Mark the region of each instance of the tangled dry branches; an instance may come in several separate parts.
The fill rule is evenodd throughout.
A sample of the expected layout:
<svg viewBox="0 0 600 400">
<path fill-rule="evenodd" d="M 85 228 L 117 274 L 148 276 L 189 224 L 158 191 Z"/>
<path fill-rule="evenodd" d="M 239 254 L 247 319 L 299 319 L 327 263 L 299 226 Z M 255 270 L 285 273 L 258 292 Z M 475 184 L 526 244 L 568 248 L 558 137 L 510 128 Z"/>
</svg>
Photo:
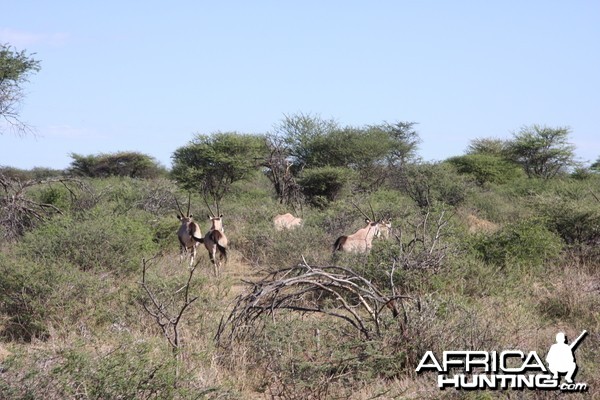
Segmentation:
<svg viewBox="0 0 600 400">
<path fill-rule="evenodd" d="M 54 205 L 34 200 L 28 193 L 32 188 L 46 185 L 59 184 L 65 187 L 70 193 L 72 200 L 77 197 L 71 185 L 83 185 L 78 179 L 60 177 L 54 178 L 27 180 L 23 181 L 15 179 L 0 173 L 0 226 L 2 230 L 3 239 L 10 241 L 16 239 L 24 234 L 27 229 L 32 227 L 37 223 L 53 215 L 63 213 L 60 209 Z"/>
<path fill-rule="evenodd" d="M 227 319 L 221 321 L 216 337 L 217 342 L 230 341 L 256 330 L 263 323 L 266 316 L 275 317 L 277 311 L 286 310 L 304 313 L 318 313 L 340 319 L 346 322 L 365 338 L 369 339 L 380 336 L 384 312 L 390 314 L 403 330 L 406 316 L 404 312 L 402 301 L 407 296 L 389 296 L 384 294 L 368 280 L 346 267 L 334 266 L 317 267 L 308 265 L 305 261 L 295 267 L 283 269 L 272 273 L 259 282 L 245 282 L 253 286 L 250 293 L 238 296 L 234 308 Z"/>
<path fill-rule="evenodd" d="M 393 262 L 405 269 L 427 269 L 436 272 L 442 267 L 444 261 L 452 252 L 457 251 L 444 239 L 450 234 L 448 231 L 448 224 L 453 216 L 452 212 L 450 215 L 443 209 L 436 214 L 428 207 L 418 221 L 413 223 L 409 222 L 410 229 L 405 232 L 401 229 L 394 235 L 398 243 L 400 243 L 400 252 L 395 256 Z"/>
</svg>

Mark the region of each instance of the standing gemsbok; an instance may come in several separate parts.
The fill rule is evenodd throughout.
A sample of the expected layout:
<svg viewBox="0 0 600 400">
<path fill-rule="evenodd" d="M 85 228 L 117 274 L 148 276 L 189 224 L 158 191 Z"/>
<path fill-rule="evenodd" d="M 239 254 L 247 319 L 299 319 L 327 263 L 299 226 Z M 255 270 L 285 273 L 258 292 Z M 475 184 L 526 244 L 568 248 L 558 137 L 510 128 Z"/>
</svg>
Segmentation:
<svg viewBox="0 0 600 400">
<path fill-rule="evenodd" d="M 196 248 L 203 240 L 200 227 L 197 223 L 193 221 L 193 216 L 190 212 L 191 198 L 191 193 L 188 199 L 188 206 L 187 213 L 184 214 L 176 198 L 175 199 L 179 212 L 177 217 L 181 223 L 180 227 L 177 233 L 180 244 L 180 260 L 182 261 L 187 253 L 190 252 L 190 267 L 192 267 L 196 253 Z"/>
<path fill-rule="evenodd" d="M 202 241 L 209 254 L 210 259 L 213 264 L 215 276 L 219 276 L 219 270 L 222 263 L 227 261 L 227 250 L 228 240 L 223 229 L 223 214 L 215 215 L 209 207 L 209 211 L 213 214 L 207 216 L 211 222 L 211 228 L 205 235 L 203 239 L 193 238 L 198 241 Z M 219 212 L 217 204 L 217 213 Z"/>
<path fill-rule="evenodd" d="M 285 214 L 280 214 L 275 216 L 273 220 L 274 226 L 277 231 L 281 231 L 289 229 L 293 229 L 297 227 L 301 226 L 302 222 L 301 218 L 294 217 L 290 212 Z"/>
<path fill-rule="evenodd" d="M 333 246 L 333 251 L 351 252 L 356 253 L 364 253 L 369 252 L 372 246 L 372 240 L 379 232 L 379 222 L 373 222 L 367 217 L 365 221 L 367 225 L 353 234 L 345 236 L 340 236 L 335 242 Z"/>
</svg>

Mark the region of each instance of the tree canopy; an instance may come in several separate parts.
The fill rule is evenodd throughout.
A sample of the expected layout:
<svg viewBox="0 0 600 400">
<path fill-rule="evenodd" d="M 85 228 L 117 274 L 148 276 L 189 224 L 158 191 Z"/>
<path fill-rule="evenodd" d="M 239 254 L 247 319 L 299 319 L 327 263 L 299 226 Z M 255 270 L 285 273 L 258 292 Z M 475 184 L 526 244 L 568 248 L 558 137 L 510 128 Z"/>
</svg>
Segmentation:
<svg viewBox="0 0 600 400">
<path fill-rule="evenodd" d="M 246 178 L 255 171 L 265 158 L 266 150 L 265 140 L 262 136 L 232 132 L 220 132 L 210 135 L 199 135 L 187 145 L 179 148 L 172 155 L 173 162 L 172 175 L 182 187 L 190 191 L 203 193 L 218 201 L 230 188 L 232 183 Z"/>
<path fill-rule="evenodd" d="M 98 177 L 119 176 L 125 176 L 135 178 L 154 178 L 161 175 L 166 174 L 165 168 L 158 163 L 153 157 L 137 152 L 119 152 L 107 154 L 89 155 L 86 156 L 74 153 L 70 155 L 73 160 L 70 165 L 67 172 L 76 176 Z"/>
<path fill-rule="evenodd" d="M 329 166 L 334 167 L 348 167 L 359 170 L 377 163 L 403 163 L 415 156 L 416 149 L 420 140 L 414 128 L 415 123 L 409 122 L 385 123 L 360 127 L 339 125 L 336 121 L 323 119 L 321 117 L 304 114 L 290 116 L 286 116 L 276 128 L 278 135 L 283 137 L 288 146 L 290 157 L 298 168 L 313 168 Z"/>
<path fill-rule="evenodd" d="M 381 185 L 385 180 L 389 172 L 389 166 L 400 166 L 415 158 L 417 146 L 420 140 L 412 122 L 402 122 L 360 126 L 342 126 L 334 120 L 308 114 L 287 115 L 275 128 L 275 132 L 267 138 L 270 154 L 265 165 L 268 169 L 266 174 L 273 183 L 281 202 L 288 201 L 299 187 L 309 199 L 318 196 L 331 199 L 333 192 L 338 192 L 346 182 L 354 182 L 358 190 L 371 190 Z M 342 173 L 343 168 L 350 169 L 353 173 Z"/>
<path fill-rule="evenodd" d="M 7 122 L 8 128 L 14 129 L 17 133 L 22 134 L 27 133 L 29 129 L 28 125 L 21 120 L 19 107 L 24 96 L 23 86 L 28 80 L 30 74 L 40 70 L 40 62 L 24 51 L 18 51 L 8 44 L 0 44 L 0 118 Z M 0 135 L 7 129 L 0 123 Z"/>
<path fill-rule="evenodd" d="M 499 156 L 491 154 L 468 154 L 463 156 L 452 157 L 447 160 L 450 164 L 454 165 L 459 173 L 471 175 L 479 186 L 483 186 L 487 183 L 492 183 L 503 184 L 519 177 L 522 172 L 519 166 Z"/>
<path fill-rule="evenodd" d="M 575 147 L 569 142 L 570 129 L 566 127 L 551 128 L 546 126 L 536 125 L 522 127 L 514 136 L 513 140 L 508 143 L 507 150 L 510 158 L 515 162 L 522 166 L 528 177 L 538 177 L 546 179 L 556 176 L 559 172 L 563 171 L 568 167 L 575 165 L 575 156 L 574 151 Z"/>
<path fill-rule="evenodd" d="M 507 147 L 509 142 L 505 140 L 497 138 L 476 138 L 471 141 L 467 149 L 467 155 L 488 155 L 500 157 L 506 157 Z"/>
</svg>

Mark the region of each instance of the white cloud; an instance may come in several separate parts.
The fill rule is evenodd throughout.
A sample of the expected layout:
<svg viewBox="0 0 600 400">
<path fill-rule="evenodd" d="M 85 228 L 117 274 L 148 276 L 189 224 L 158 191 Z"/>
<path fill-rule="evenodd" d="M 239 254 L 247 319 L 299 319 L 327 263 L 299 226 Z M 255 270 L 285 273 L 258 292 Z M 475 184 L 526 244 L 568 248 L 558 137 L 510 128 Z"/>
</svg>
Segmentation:
<svg viewBox="0 0 600 400">
<path fill-rule="evenodd" d="M 55 47 L 65 46 L 70 36 L 66 33 L 41 33 L 22 31 L 9 28 L 0 28 L 0 43 L 7 43 L 18 48 L 34 45 L 47 45 Z"/>
</svg>

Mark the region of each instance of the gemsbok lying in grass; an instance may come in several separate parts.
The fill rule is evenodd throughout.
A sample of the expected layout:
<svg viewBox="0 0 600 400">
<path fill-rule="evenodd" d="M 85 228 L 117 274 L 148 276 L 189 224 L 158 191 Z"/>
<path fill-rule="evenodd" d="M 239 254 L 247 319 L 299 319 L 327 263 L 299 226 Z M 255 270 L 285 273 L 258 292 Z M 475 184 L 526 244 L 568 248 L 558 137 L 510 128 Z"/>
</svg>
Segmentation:
<svg viewBox="0 0 600 400">
<path fill-rule="evenodd" d="M 190 212 L 190 206 L 191 194 L 188 203 L 187 213 L 184 214 L 176 198 L 175 199 L 179 212 L 177 217 L 181 223 L 180 227 L 178 230 L 177 234 L 180 244 L 180 260 L 182 261 L 187 253 L 190 252 L 190 267 L 192 267 L 196 253 L 196 248 L 203 240 L 201 230 L 198 224 L 193 221 L 193 216 Z"/>
<path fill-rule="evenodd" d="M 367 217 L 365 221 L 367 225 L 353 234 L 345 236 L 341 236 L 334 242 L 333 249 L 334 253 L 338 251 L 353 253 L 368 253 L 372 247 L 372 241 L 375 236 L 379 234 L 379 222 L 373 222 Z"/>
<path fill-rule="evenodd" d="M 277 231 L 281 231 L 285 230 L 292 229 L 299 227 L 302 223 L 302 219 L 295 217 L 290 213 L 280 214 L 275 216 L 273 220 L 274 226 Z"/>
<path fill-rule="evenodd" d="M 222 263 L 227 261 L 227 248 L 228 240 L 223 230 L 223 215 L 221 214 L 217 217 L 208 215 L 208 217 L 211 222 L 211 227 L 202 240 L 195 238 L 193 240 L 202 241 L 209 254 L 210 259 L 213 265 L 215 276 L 219 276 L 219 270 Z M 217 252 L 218 254 L 218 260 L 217 257 Z"/>
</svg>

